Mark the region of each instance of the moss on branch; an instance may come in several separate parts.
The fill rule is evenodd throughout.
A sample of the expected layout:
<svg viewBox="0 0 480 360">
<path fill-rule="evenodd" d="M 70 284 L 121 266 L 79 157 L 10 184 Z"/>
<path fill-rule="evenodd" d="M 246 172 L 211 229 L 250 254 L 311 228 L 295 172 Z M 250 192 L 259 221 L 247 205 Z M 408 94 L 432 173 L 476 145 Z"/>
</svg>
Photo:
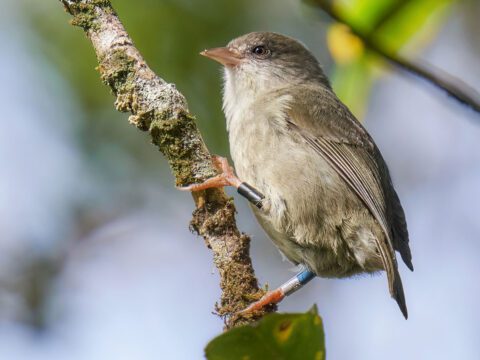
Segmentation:
<svg viewBox="0 0 480 360">
<path fill-rule="evenodd" d="M 64 0 L 63 3 L 67 9 L 73 16 L 71 24 L 82 28 L 86 31 L 92 30 L 98 30 L 99 23 L 97 22 L 98 18 L 96 11 L 100 8 L 113 14 L 114 14 L 114 11 L 109 0 L 92 0 L 88 1 L 68 0 Z"/>
<path fill-rule="evenodd" d="M 139 129 L 150 133 L 152 141 L 166 157 L 178 186 L 201 182 L 217 173 L 209 153 L 196 126 L 195 119 L 189 112 L 186 100 L 173 84 L 168 84 L 155 74 L 147 65 L 124 29 L 109 1 L 105 0 L 60 0 L 73 17 L 72 24 L 82 27 L 90 39 L 96 52 L 99 63 L 98 69 L 102 80 L 108 86 L 116 97 L 115 106 L 119 111 L 132 113 L 128 120 Z M 218 314 L 225 318 L 226 329 L 251 322 L 274 310 L 270 308 L 248 317 L 235 316 L 235 313 L 243 309 L 252 301 L 262 296 L 264 292 L 258 285 L 249 254 L 250 238 L 238 230 L 235 219 L 235 208 L 232 199 L 227 197 L 223 190 L 212 189 L 192 195 L 196 205 L 191 223 L 190 228 L 204 238 L 207 245 L 213 252 L 214 262 L 219 272 L 222 292 L 220 303 L 216 307 Z"/>
</svg>

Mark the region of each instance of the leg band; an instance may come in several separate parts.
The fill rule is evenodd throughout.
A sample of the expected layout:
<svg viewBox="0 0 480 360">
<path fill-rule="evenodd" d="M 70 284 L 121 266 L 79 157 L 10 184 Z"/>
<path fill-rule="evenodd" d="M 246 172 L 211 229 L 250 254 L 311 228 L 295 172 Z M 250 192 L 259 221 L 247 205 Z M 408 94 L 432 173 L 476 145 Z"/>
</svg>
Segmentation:
<svg viewBox="0 0 480 360">
<path fill-rule="evenodd" d="M 280 288 L 285 296 L 287 296 L 293 293 L 302 287 L 315 277 L 317 276 L 312 272 L 308 270 L 303 270 L 298 274 L 294 277 L 289 280 L 280 287 Z"/>
<path fill-rule="evenodd" d="M 237 189 L 238 193 L 244 197 L 250 202 L 260 209 L 262 208 L 262 200 L 264 199 L 264 195 L 262 194 L 257 190 L 245 182 L 243 182 Z"/>
</svg>

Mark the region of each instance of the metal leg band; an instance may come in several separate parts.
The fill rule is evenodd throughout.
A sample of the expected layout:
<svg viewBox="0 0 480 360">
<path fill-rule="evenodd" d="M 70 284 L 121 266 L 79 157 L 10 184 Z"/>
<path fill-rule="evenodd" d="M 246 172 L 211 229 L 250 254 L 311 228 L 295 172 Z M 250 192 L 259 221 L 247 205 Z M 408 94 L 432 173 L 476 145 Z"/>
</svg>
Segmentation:
<svg viewBox="0 0 480 360">
<path fill-rule="evenodd" d="M 294 277 L 289 280 L 280 287 L 281 290 L 285 296 L 287 296 L 293 293 L 302 287 L 314 278 L 316 275 L 312 272 L 308 270 L 304 270 L 298 274 Z"/>
<path fill-rule="evenodd" d="M 262 200 L 264 199 L 264 195 L 262 194 L 257 190 L 248 184 L 244 182 L 237 188 L 238 193 L 244 197 L 250 202 L 260 209 L 262 208 Z"/>
</svg>

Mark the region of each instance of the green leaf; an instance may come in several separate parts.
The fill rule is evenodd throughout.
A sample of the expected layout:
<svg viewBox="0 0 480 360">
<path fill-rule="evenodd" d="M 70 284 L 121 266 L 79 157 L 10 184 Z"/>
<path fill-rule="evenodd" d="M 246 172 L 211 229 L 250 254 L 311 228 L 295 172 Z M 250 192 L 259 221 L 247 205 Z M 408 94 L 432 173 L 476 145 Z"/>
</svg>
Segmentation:
<svg viewBox="0 0 480 360">
<path fill-rule="evenodd" d="M 369 56 L 363 56 L 358 60 L 348 64 L 338 64 L 335 68 L 331 76 L 332 81 L 332 85 L 337 95 L 344 103 L 348 105 L 353 114 L 360 119 L 364 116 L 370 92 L 374 79 L 371 67 L 367 59 Z"/>
<path fill-rule="evenodd" d="M 417 0 L 415 1 L 406 1 L 402 7 L 398 7 L 396 12 L 390 14 L 389 18 L 378 27 L 373 35 L 376 41 L 379 41 L 393 53 L 397 52 L 403 47 L 413 41 L 419 44 L 429 42 L 444 19 L 449 5 L 454 1 L 452 0 Z"/>
<path fill-rule="evenodd" d="M 367 36 L 373 36 L 377 41 L 381 41 L 393 51 L 397 50 L 424 31 L 425 25 L 429 24 L 430 30 L 437 27 L 442 19 L 441 15 L 446 13 L 447 6 L 458 0 L 385 0 L 381 1 L 375 0 L 337 0 L 333 2 L 334 9 L 351 24 L 362 31 Z"/>
<path fill-rule="evenodd" d="M 348 20 L 348 22 L 365 32 L 369 32 L 372 31 L 378 22 L 389 10 L 397 5 L 397 4 L 403 0 L 384 0 L 380 1 L 376 0 L 337 0 L 333 2 L 335 10 Z"/>
<path fill-rule="evenodd" d="M 280 360 L 285 359 L 325 360 L 325 348 L 323 326 L 322 321 L 317 312 L 316 305 L 309 312 L 297 314 L 271 314 L 266 316 L 255 325 L 244 326 L 233 329 L 213 339 L 205 349 L 207 360 L 267 360 L 271 359 Z"/>
<path fill-rule="evenodd" d="M 334 0 L 333 4 L 335 11 L 366 36 L 372 39 L 379 44 L 391 55 L 405 50 L 408 45 L 407 52 L 417 51 L 431 40 L 446 16 L 449 6 L 458 0 Z M 372 56 L 367 50 L 353 58 L 348 63 L 331 52 L 337 64 L 332 74 L 332 85 L 339 96 L 359 119 L 364 116 L 371 88 L 375 80 L 374 63 L 376 57 Z M 339 37 L 330 39 L 329 47 L 332 52 L 332 43 L 335 49 L 349 47 L 350 43 Z"/>
</svg>

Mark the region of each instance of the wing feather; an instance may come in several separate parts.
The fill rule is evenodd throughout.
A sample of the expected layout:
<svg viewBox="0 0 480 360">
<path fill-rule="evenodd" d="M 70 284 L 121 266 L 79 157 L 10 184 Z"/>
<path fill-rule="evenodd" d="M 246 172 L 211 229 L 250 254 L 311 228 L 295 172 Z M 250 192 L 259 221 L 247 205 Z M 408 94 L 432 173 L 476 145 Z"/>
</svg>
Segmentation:
<svg viewBox="0 0 480 360">
<path fill-rule="evenodd" d="M 287 112 L 287 124 L 290 129 L 299 133 L 303 139 L 325 159 L 361 200 L 369 210 L 380 226 L 386 238 L 375 239 L 388 279 L 390 293 L 397 302 L 405 317 L 408 317 L 403 288 L 399 274 L 395 254 L 395 248 L 399 248 L 397 241 L 392 240 L 394 227 L 390 224 L 389 210 L 385 201 L 391 193 L 385 193 L 389 191 L 394 191 L 387 173 L 387 181 L 382 178 L 380 166 L 386 168 L 379 152 L 368 134 L 344 106 L 339 109 L 346 112 L 347 120 L 355 122 L 348 132 L 342 133 L 342 125 L 336 127 L 333 134 L 331 127 L 323 126 L 324 132 L 318 131 L 323 128 L 321 123 L 314 126 L 305 117 L 304 110 L 300 111 L 290 108 Z M 406 241 L 400 244 L 409 251 L 402 251 L 402 258 L 411 258 L 408 246 L 408 236 L 403 211 L 399 202 L 394 205 L 400 208 L 403 221 L 401 230 L 406 237 Z M 346 117 L 339 113 L 337 107 L 336 112 L 326 114 L 340 122 Z M 316 120 L 320 122 L 322 113 L 320 113 Z M 410 268 L 412 262 L 405 261 Z M 322 109 L 324 117 L 326 109 Z M 399 198 L 395 195 L 394 200 Z"/>
</svg>

